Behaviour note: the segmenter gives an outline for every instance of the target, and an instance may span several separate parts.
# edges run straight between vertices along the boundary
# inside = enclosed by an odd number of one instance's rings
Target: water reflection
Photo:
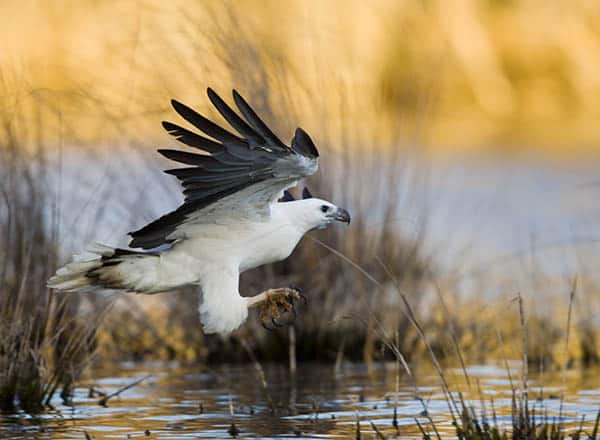
[[[273,438],[290,437],[313,438],[355,438],[358,419],[361,431],[375,435],[372,423],[385,435],[396,434],[393,424],[395,411],[401,438],[421,438],[415,419],[419,420],[426,430],[431,430],[429,416],[441,433],[453,433],[447,405],[435,374],[421,373],[416,389],[412,383],[401,380],[399,391],[395,392],[395,371],[393,365],[379,365],[368,374],[364,365],[346,365],[336,379],[332,366],[314,365],[301,365],[295,382],[291,381],[286,369],[279,365],[264,366],[268,382],[265,388],[257,378],[252,365],[221,366],[215,369],[186,367],[173,364],[122,364],[111,369],[93,372],[97,379],[82,384],[75,394],[73,407],[63,405],[59,399],[53,400],[56,410],[37,416],[19,414],[2,418],[0,433],[1,438],[82,439],[86,432],[96,439],[154,438],[158,439],[227,438],[233,422],[241,438]],[[591,426],[600,407],[600,382],[596,371],[570,373],[566,379],[546,374],[543,380],[533,376],[530,386],[531,401],[541,415],[544,410],[553,418],[561,411],[560,394],[564,392],[566,402],[562,404],[563,422],[570,428],[578,426],[583,416]],[[471,366],[467,370],[473,384],[478,382],[489,414],[492,398],[498,424],[510,424],[511,390],[507,372],[495,366]],[[90,396],[89,387],[111,394],[148,375],[142,383],[110,399],[106,408],[97,404],[98,398]],[[479,391],[462,389],[466,400],[477,408],[482,409]],[[448,378],[457,382],[463,372],[459,370],[447,370]]]

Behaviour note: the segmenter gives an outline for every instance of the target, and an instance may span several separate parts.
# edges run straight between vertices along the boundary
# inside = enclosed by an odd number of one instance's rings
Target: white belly
[[[258,231],[243,242],[241,249],[240,272],[257,267],[262,265],[279,261],[286,259],[294,249],[301,238],[302,234],[290,225],[273,230]]]
[[[196,259],[200,273],[207,262],[209,265],[222,263],[228,265],[234,264],[238,266],[240,272],[266,264],[282,260],[288,257],[297,245],[303,234],[298,228],[288,223],[257,223],[252,223],[220,225],[200,225],[196,231],[191,231],[193,237],[176,245],[176,253],[183,253]]]

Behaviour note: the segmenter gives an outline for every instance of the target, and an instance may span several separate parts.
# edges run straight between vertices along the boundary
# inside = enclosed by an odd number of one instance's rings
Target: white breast
[[[262,265],[282,260],[288,257],[294,249],[306,231],[304,227],[296,221],[298,216],[290,216],[286,209],[291,203],[278,204],[272,209],[270,217],[266,220],[234,219],[225,219],[219,223],[192,225],[188,226],[187,231],[189,238],[175,245],[175,251],[191,256],[197,260],[200,273],[204,272],[203,268],[204,262],[210,265],[217,263],[223,265],[236,264],[241,272]]]
[[[295,227],[288,223],[279,223],[271,222],[266,224],[258,225],[256,229],[241,244],[240,272],[266,264],[280,261],[288,257],[294,249],[302,236],[301,232]]]

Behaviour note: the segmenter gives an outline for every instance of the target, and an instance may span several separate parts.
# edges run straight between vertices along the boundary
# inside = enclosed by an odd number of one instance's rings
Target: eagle
[[[208,119],[189,107],[175,100],[170,101],[174,110],[198,132],[167,121],[161,123],[168,133],[187,146],[199,150],[201,154],[171,149],[158,149],[161,155],[185,166],[164,171],[179,179],[183,188],[184,202],[177,208],[130,234],[129,249],[115,248],[95,243],[87,250],[94,258],[79,258],[59,269],[48,281],[48,287],[63,291],[89,291],[105,289],[151,294],[164,292],[195,285],[200,294],[199,313],[204,332],[226,335],[237,329],[247,318],[249,309],[258,307],[263,323],[293,309],[294,302],[301,298],[300,290],[290,287],[272,288],[249,298],[239,293],[239,277],[242,272],[287,258],[307,232],[324,228],[334,222],[351,223],[348,211],[325,200],[314,198],[305,186],[302,199],[296,199],[287,191],[318,170],[319,152],[309,136],[302,128],[297,128],[289,146],[278,138],[236,90],[231,91],[238,114],[213,89],[207,88],[207,95],[214,107],[237,133],[233,133]]]

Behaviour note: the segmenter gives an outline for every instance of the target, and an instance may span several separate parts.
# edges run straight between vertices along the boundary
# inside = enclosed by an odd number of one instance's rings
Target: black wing
[[[209,138],[169,122],[163,122],[163,127],[180,142],[209,154],[196,154],[183,151],[166,149],[157,150],[165,157],[190,166],[164,171],[175,176],[183,183],[185,202],[176,210],[161,217],[137,231],[129,233],[133,238],[128,246],[149,249],[180,239],[176,231],[191,218],[197,219],[200,210],[227,199],[230,203],[245,204],[244,208],[248,209],[248,204],[231,196],[252,186],[259,184],[253,193],[254,199],[252,209],[258,209],[267,203],[277,200],[281,191],[303,177],[314,173],[317,169],[318,151],[310,138],[301,128],[297,129],[290,147],[286,146],[264,123],[241,96],[234,89],[233,99],[242,116],[239,115],[210,88],[206,92],[211,102],[230,125],[238,132],[239,136],[224,129],[178,101],[172,100],[173,107],[178,114]]]

